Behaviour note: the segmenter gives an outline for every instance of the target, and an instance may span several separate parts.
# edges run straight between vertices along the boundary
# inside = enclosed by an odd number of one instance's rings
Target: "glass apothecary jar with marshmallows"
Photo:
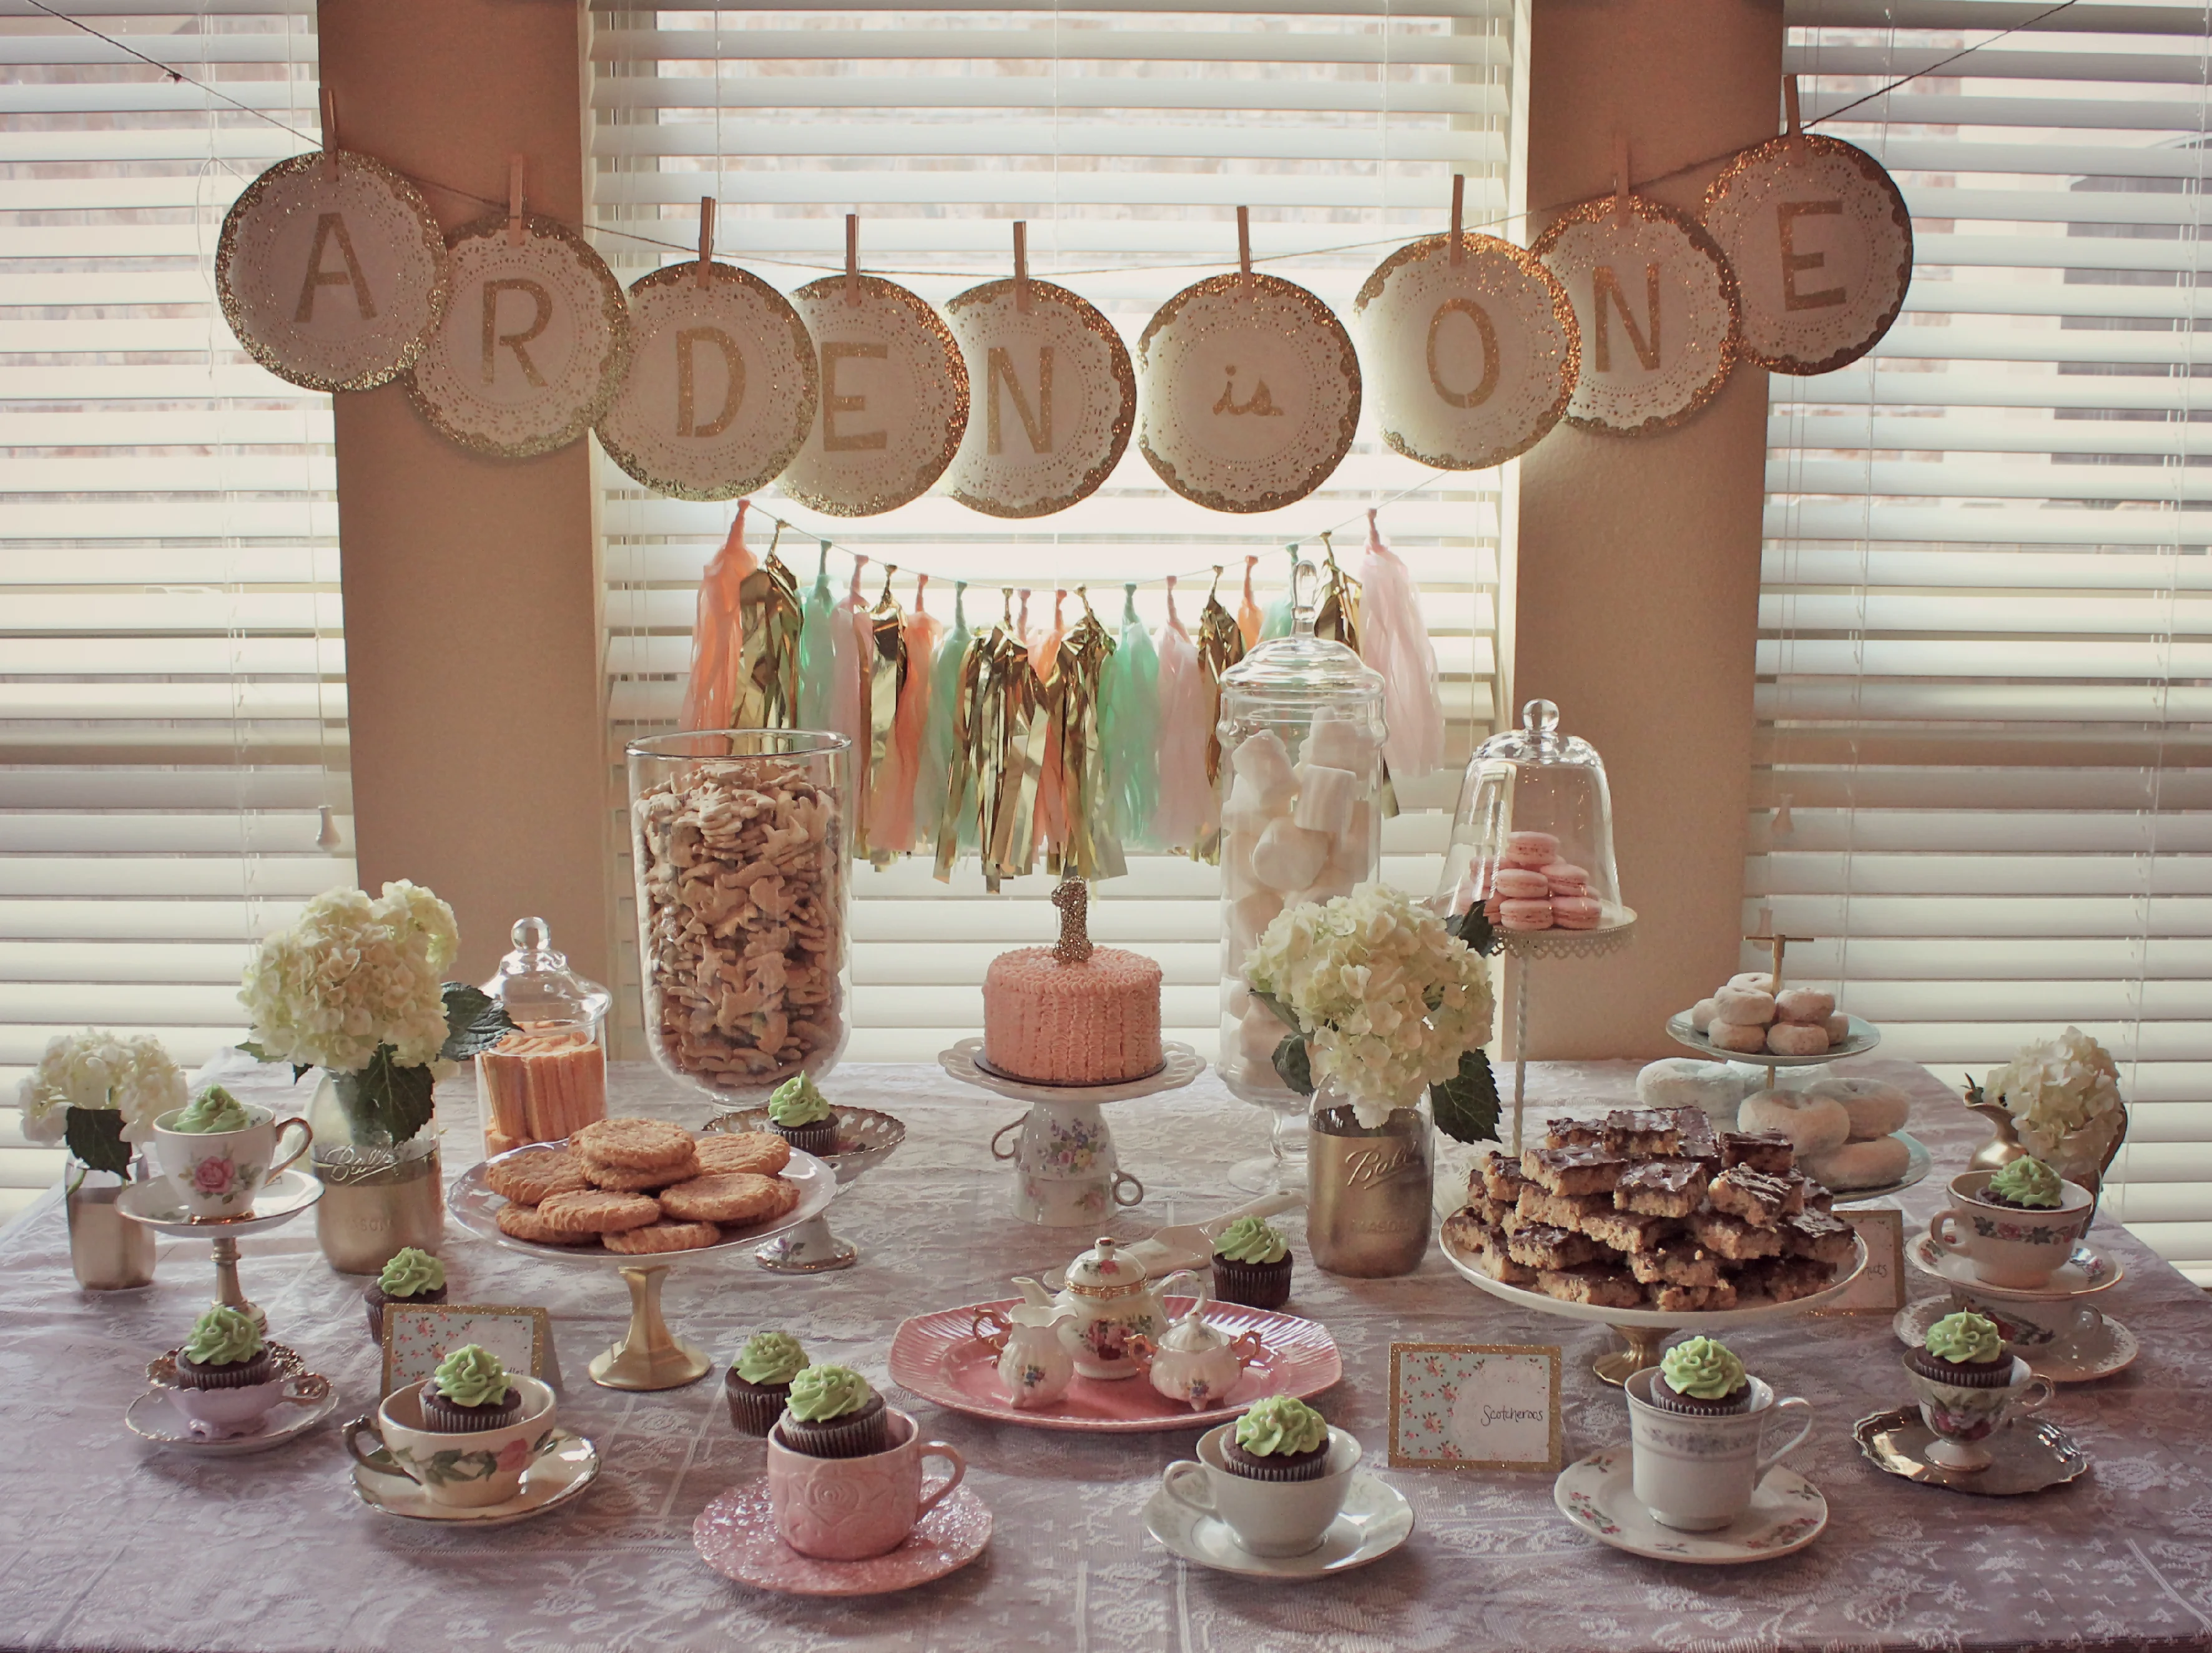
[[[1306,1099],[1284,1084],[1273,1067],[1273,1052],[1291,1030],[1264,1004],[1254,1000],[1243,980],[1244,957],[1270,921],[1288,905],[1328,900],[1376,878],[1380,860],[1383,678],[1342,643],[1314,635],[1312,607],[1302,599],[1296,607],[1293,635],[1257,647],[1221,678],[1220,744],[1222,921],[1220,1073],[1232,1092],[1278,1114],[1272,1159],[1234,1167],[1231,1182],[1241,1188],[1304,1187]],[[1297,589],[1301,598],[1313,588],[1310,565],[1301,565]]]
[[[488,1156],[533,1142],[562,1140],[606,1115],[605,1022],[613,1000],[609,989],[572,971],[566,956],[553,947],[550,928],[541,917],[517,921],[510,932],[514,946],[481,989],[500,1003],[516,1030],[474,1060]]]
[[[1615,863],[1610,794],[1601,757],[1588,742],[1560,731],[1559,708],[1548,701],[1533,700],[1523,705],[1522,726],[1492,737],[1478,749],[1466,772],[1437,896],[1437,907],[1454,917],[1480,904],[1497,928],[1509,936],[1545,932],[1601,933],[1626,928],[1635,916],[1622,902]]]

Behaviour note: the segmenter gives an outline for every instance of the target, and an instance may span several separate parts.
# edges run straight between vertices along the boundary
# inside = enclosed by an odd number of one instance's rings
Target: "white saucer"
[[[282,1403],[273,1407],[260,1426],[250,1433],[220,1439],[191,1435],[171,1401],[172,1389],[156,1387],[135,1398],[127,1408],[123,1421],[134,1434],[159,1446],[173,1449],[193,1455],[215,1456],[242,1455],[267,1451],[298,1438],[330,1415],[337,1405],[337,1391],[329,1388],[319,1400],[307,1404]]]
[[[171,1237],[193,1238],[234,1237],[269,1231],[289,1222],[322,1197],[324,1185],[317,1177],[296,1170],[289,1170],[270,1179],[258,1193],[252,1210],[236,1217],[212,1218],[194,1218],[187,1210],[173,1179],[165,1175],[122,1188],[116,1202],[119,1213]]]
[[[1609,1546],[1641,1556],[1693,1565],[1727,1565],[1773,1559],[1807,1547],[1825,1530],[1829,1513],[1824,1498],[1808,1480],[1779,1465],[1771,1468],[1754,1491],[1749,1508],[1730,1527],[1710,1532],[1683,1532],[1657,1523],[1632,1493],[1631,1449],[1624,1447],[1601,1451],[1566,1468],[1554,1483],[1554,1503],[1574,1526]]]
[[[2086,1339],[2077,1335],[2050,1346],[2014,1351],[2028,1362],[2033,1372],[2060,1384],[2092,1382],[2116,1374],[2131,1364],[2141,1352],[2137,1336],[2120,1322],[2108,1316],[2103,1317],[2102,1334]],[[1950,1299],[1936,1298],[1908,1304],[1893,1317],[1893,1332],[1907,1348],[1921,1348],[1929,1328],[1942,1316],[1956,1311],[1957,1304]]]
[[[2067,1262],[2053,1273],[2045,1286],[2033,1289],[1998,1286],[1981,1280],[1965,1255],[1941,1251],[1925,1231],[1907,1240],[1905,1253],[1913,1267],[1948,1284],[1967,1288],[1978,1297],[1995,1300],[2057,1301],[2106,1291],[2124,1276],[2124,1265],[2087,1241],[2077,1242]]]
[[[1283,1558],[1255,1557],[1240,1545],[1227,1523],[1173,1498],[1162,1488],[1156,1491],[1143,1511],[1146,1529],[1175,1555],[1214,1570],[1254,1577],[1285,1579],[1320,1577],[1364,1566],[1403,1545],[1416,1527],[1413,1508],[1401,1492],[1369,1472],[1354,1472],[1344,1505],[1317,1548],[1303,1555]]]
[[[532,1518],[573,1501],[599,1476],[602,1461],[592,1442],[565,1428],[556,1428],[556,1444],[525,1469],[519,1495],[502,1503],[473,1509],[434,1503],[417,1483],[405,1476],[382,1474],[356,1462],[353,1474],[355,1490],[363,1504],[382,1514],[429,1522],[481,1527],[501,1526]]]

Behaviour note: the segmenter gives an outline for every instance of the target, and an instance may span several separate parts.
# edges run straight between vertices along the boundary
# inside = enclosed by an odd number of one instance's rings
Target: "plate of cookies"
[[[463,1174],[452,1188],[451,1208],[464,1228],[514,1251],[555,1259],[617,1262],[758,1241],[820,1213],[837,1191],[830,1165],[791,1147],[775,1132],[696,1134],[664,1120],[625,1118],[593,1122],[561,1141],[526,1145],[488,1159]]]
[[[1805,1313],[1839,1297],[1865,1264],[1866,1252],[1853,1227],[1831,1212],[1832,1194],[1797,1168],[1790,1139],[1778,1132],[1717,1132],[1702,1109],[1615,1110],[1601,1118],[1549,1121],[1544,1142],[1516,1158],[1492,1151],[1470,1174],[1468,1204],[1444,1221],[1439,1239],[1445,1258],[1472,1283],[1500,1298],[1562,1317],[1609,1324],[1711,1330]]]

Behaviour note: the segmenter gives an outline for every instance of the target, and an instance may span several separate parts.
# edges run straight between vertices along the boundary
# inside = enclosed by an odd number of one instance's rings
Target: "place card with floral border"
[[[462,1304],[411,1304],[387,1301],[384,1314],[383,1395],[430,1376],[447,1352],[472,1342],[496,1355],[509,1370],[541,1379],[557,1390],[562,1384],[548,1310],[541,1307]]]
[[[1854,1226],[1865,1245],[1868,1260],[1864,1269],[1842,1296],[1814,1313],[1817,1315],[1893,1315],[1906,1304],[1906,1274],[1904,1258],[1904,1215],[1899,1210],[1876,1208],[1840,1208],[1832,1213]]]
[[[1563,1465],[1559,1346],[1392,1343],[1389,1425],[1389,1460],[1392,1468],[1557,1472]]]

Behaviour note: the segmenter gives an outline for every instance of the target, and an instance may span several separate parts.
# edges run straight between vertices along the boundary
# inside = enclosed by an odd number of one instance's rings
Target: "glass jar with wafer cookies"
[[[482,990],[500,1002],[516,1030],[475,1060],[489,1157],[529,1143],[562,1140],[606,1115],[605,1020],[612,1001],[609,990],[572,972],[564,955],[552,948],[550,928],[541,918],[518,921],[511,931],[514,946]]]

